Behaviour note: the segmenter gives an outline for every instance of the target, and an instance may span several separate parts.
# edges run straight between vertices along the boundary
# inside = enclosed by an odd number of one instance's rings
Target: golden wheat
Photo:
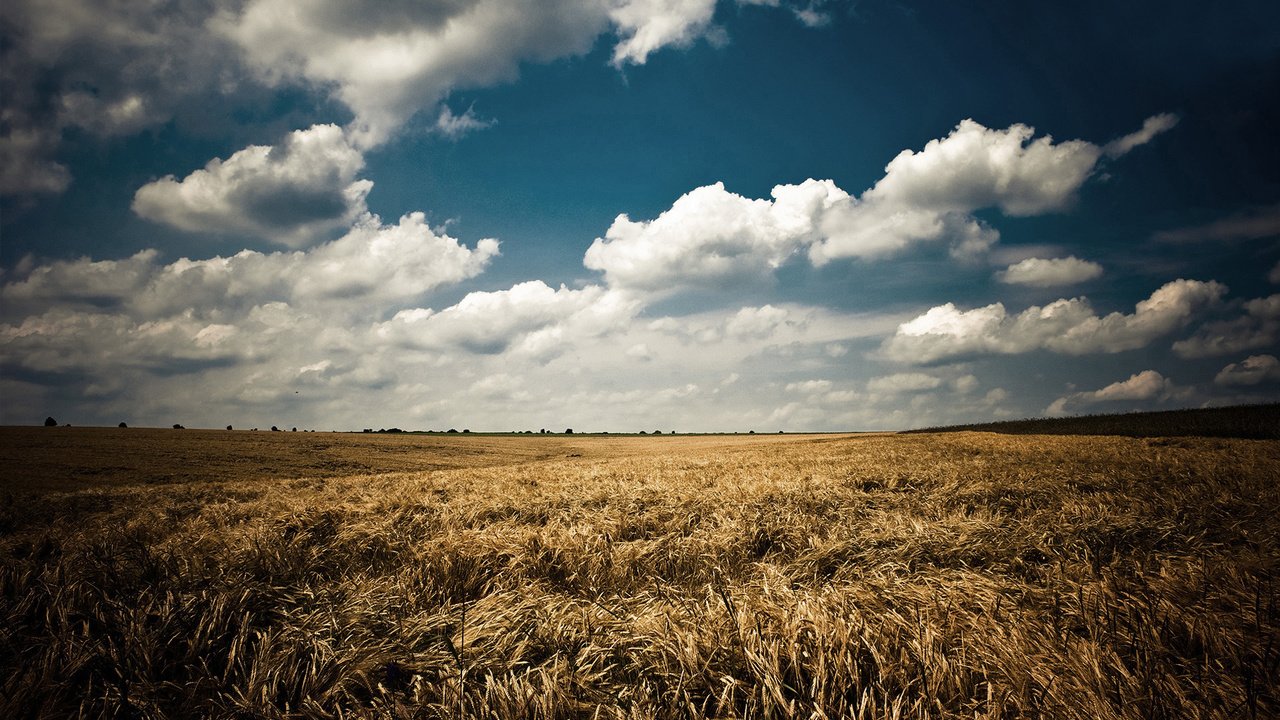
[[[0,513],[0,714],[7,717],[634,718],[1192,718],[1273,717],[1280,713],[1280,611],[1276,583],[1280,554],[1280,443],[1269,441],[959,434],[670,438],[448,437],[180,432],[81,430],[76,453],[50,451],[28,433],[12,444],[48,454],[33,465],[59,474],[42,485],[32,463],[4,471],[9,484]],[[135,452],[99,483],[86,472],[123,441]],[[362,464],[358,475],[342,471],[341,462]],[[163,483],[154,474],[167,463],[174,467]]]

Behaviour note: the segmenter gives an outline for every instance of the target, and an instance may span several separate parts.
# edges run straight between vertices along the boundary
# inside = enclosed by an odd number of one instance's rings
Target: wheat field
[[[0,716],[18,718],[1265,718],[1280,715],[1280,441],[999,435],[989,433],[663,437],[439,436],[8,427],[0,437]]]

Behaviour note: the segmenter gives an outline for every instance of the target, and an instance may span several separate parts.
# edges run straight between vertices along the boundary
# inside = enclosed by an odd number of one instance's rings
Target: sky
[[[1273,2],[903,2],[815,0],[9,0],[0,7],[0,424],[100,425],[349,429],[795,432],[896,429],[1005,419],[1280,401],[1280,7]]]

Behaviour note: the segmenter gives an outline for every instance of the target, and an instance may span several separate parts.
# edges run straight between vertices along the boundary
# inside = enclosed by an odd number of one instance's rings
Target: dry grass
[[[852,437],[624,438],[441,438],[292,435],[267,436],[283,458],[316,458],[287,443],[327,440],[329,451],[369,466],[355,476],[300,466],[150,484],[131,482],[123,471],[108,484],[63,492],[40,489],[22,467],[0,470],[14,484],[0,509],[0,717],[763,718],[1248,718],[1280,715],[1280,551],[1280,443],[1273,441],[1016,436],[963,433]],[[85,430],[80,443],[105,454],[120,434]],[[201,452],[235,466],[235,442]],[[145,453],[125,464],[163,464]],[[160,454],[172,433],[149,440]]]

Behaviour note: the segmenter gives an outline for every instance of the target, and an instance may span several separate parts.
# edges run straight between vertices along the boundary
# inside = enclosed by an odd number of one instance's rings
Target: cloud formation
[[[815,267],[845,257],[872,260],[893,256],[916,244],[947,242],[953,256],[964,258],[982,254],[998,240],[999,234],[972,214],[985,208],[996,208],[1013,217],[1065,210],[1095,167],[1103,151],[1092,143],[1076,140],[1055,144],[1049,135],[1034,139],[1034,130],[1022,124],[997,131],[965,119],[944,139],[930,141],[920,152],[903,151],[887,165],[884,177],[860,197],[854,197],[830,180],[809,179],[800,184],[774,186],[770,199],[750,199],[728,191],[722,183],[700,187],[683,195],[652,221],[634,221],[620,214],[604,236],[596,239],[583,260],[588,268],[603,272],[611,285],[652,292],[667,292],[692,285],[725,283],[765,277],[803,250]],[[1059,282],[1088,275],[1095,266],[1073,257],[1011,268],[1013,281]]]
[[[418,111],[434,109],[454,90],[489,86],[514,79],[522,62],[543,62],[587,52],[600,35],[611,30],[618,34],[613,64],[643,64],[652,53],[664,47],[687,45],[708,30],[715,0],[454,0],[442,3],[399,2],[358,4],[337,0],[250,0],[240,11],[220,14],[212,27],[239,47],[261,81],[271,85],[297,81],[327,89],[354,113],[352,136],[362,148],[381,144]]]
[[[1064,354],[1112,353],[1140,348],[1186,324],[1197,310],[1220,299],[1227,289],[1219,283],[1180,279],[1166,284],[1138,303],[1133,314],[1114,312],[1104,316],[1097,316],[1085,298],[1061,299],[1042,307],[1032,306],[1017,314],[1009,314],[1001,302],[965,311],[950,303],[936,307],[900,326],[881,348],[885,356],[898,361],[912,363],[929,363],[956,357],[990,354],[1019,354],[1042,349]]]
[[[158,251],[146,250],[124,260],[94,261],[86,258],[37,266],[24,278],[0,286],[7,316],[55,305],[78,312],[120,313],[142,324],[185,313],[201,317],[234,316],[257,305],[278,301],[293,304],[329,303],[326,312],[335,312],[334,304],[359,312],[359,303],[395,304],[414,301],[432,289],[478,275],[498,252],[498,243],[491,239],[482,240],[471,250],[453,238],[432,231],[421,212],[402,217],[396,225],[383,225],[376,216],[368,216],[339,239],[305,251],[264,253],[246,250],[231,256],[160,264]]]
[[[831,205],[849,197],[830,181],[809,180],[800,185],[778,185],[772,192],[773,200],[751,200],[725,190],[723,183],[698,188],[685,194],[653,221],[634,222],[625,215],[618,215],[603,238],[597,238],[584,254],[584,266],[602,272],[611,286],[659,293],[702,284],[767,277],[815,233],[815,218]]]
[[[996,280],[1006,284],[1016,284],[1037,287],[1054,287],[1076,284],[1100,277],[1103,273],[1103,267],[1097,263],[1070,256],[1063,258],[1046,259],[1038,258],[1029,258],[1013,264],[996,274]]]
[[[1184,398],[1189,395],[1189,390],[1178,386],[1155,370],[1145,370],[1131,376],[1126,380],[1113,383],[1095,391],[1078,392],[1058,398],[1046,408],[1046,415],[1062,415],[1088,407],[1108,403],[1166,401],[1171,399]]]
[[[347,225],[366,211],[365,200],[374,183],[355,177],[364,165],[363,154],[349,143],[342,129],[334,125],[318,125],[291,133],[277,146],[251,145],[225,160],[215,159],[181,180],[168,176],[145,185],[136,191],[132,207],[139,216],[187,231],[252,235],[283,246],[301,247],[325,238],[325,234]]]
[[[1102,150],[1108,158],[1117,158],[1126,154],[1135,148],[1148,143],[1156,136],[1169,130],[1176,126],[1179,121],[1179,116],[1169,113],[1162,113],[1146,119],[1139,130],[1107,143]]]
[[[1227,386],[1255,386],[1264,383],[1280,382],[1280,361],[1274,355],[1264,354],[1251,356],[1240,362],[1228,364],[1214,378],[1215,384]]]
[[[604,333],[629,321],[639,307],[633,301],[596,285],[575,290],[562,286],[555,290],[539,280],[516,284],[508,290],[470,293],[456,304],[438,312],[420,308],[401,311],[388,321],[375,326],[374,334],[402,346],[423,350],[444,351],[459,349],[483,355],[493,355],[512,349],[521,354],[543,357],[554,356],[584,340]]]
[[[616,68],[630,64],[643,65],[652,53],[666,46],[685,47],[706,34],[711,26],[717,0],[627,0],[609,10],[609,16],[620,38],[614,49],[612,63]]]
[[[1273,346],[1280,342],[1280,293],[1269,297],[1253,299],[1244,303],[1245,314],[1231,320],[1207,323],[1198,329],[1191,337],[1174,343],[1173,351],[1183,358],[1197,358],[1226,355]]]

